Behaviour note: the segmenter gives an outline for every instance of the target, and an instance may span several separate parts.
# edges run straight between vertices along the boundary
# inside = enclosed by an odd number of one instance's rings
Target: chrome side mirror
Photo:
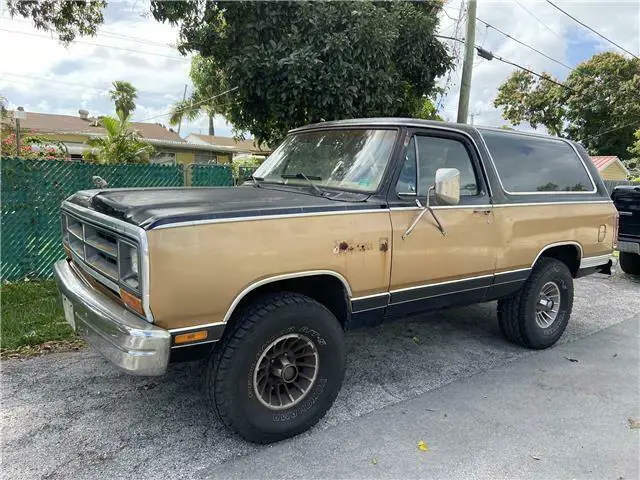
[[[435,174],[435,183],[434,187],[435,193],[435,198],[438,205],[455,205],[459,204],[460,198],[460,173],[458,169],[454,168],[439,168]]]

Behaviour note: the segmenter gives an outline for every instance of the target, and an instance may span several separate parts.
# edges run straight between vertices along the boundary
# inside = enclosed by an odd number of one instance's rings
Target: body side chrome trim
[[[266,215],[225,218],[196,220],[164,224],[152,228],[152,230],[209,224],[226,223],[267,220],[290,218],[322,216],[358,214],[385,213],[389,212],[389,208],[379,208],[375,209],[356,209],[350,210],[328,211],[301,213]]]
[[[325,270],[315,270],[313,271],[308,271],[285,274],[269,277],[258,281],[251,284],[244,289],[237,295],[228,309],[225,315],[222,323],[226,323],[231,317],[235,309],[241,300],[248,294],[255,289],[267,284],[283,280],[320,275],[327,275],[332,276],[341,281],[347,292],[350,301],[352,295],[352,291],[348,282],[345,277],[335,271]]]
[[[489,278],[494,276],[494,274],[484,275],[471,277],[467,277],[459,279],[441,282],[423,284],[415,286],[398,289],[390,290],[390,294],[413,290],[428,287],[457,283],[467,281],[485,278]]]
[[[219,326],[224,326],[226,322],[214,322],[213,323],[203,324],[194,326],[184,327],[180,327],[171,329],[167,329],[171,334],[183,332],[191,330],[196,330]]]
[[[487,289],[491,287],[491,285],[484,285],[486,286],[473,287],[449,292],[445,292],[412,299],[403,300],[390,303],[389,306],[394,306],[402,304],[421,301],[444,296],[449,295],[456,295],[462,293],[483,289]]]
[[[538,254],[531,265],[532,269],[542,254],[547,250],[554,247],[563,246],[569,245],[578,247],[579,253],[579,260],[581,263],[583,256],[583,250],[582,245],[575,241],[564,241],[562,242],[557,242],[546,245]]]
[[[140,251],[141,263],[140,269],[141,273],[141,298],[143,310],[147,321],[153,323],[154,319],[149,306],[150,299],[149,290],[150,275],[149,274],[149,251],[146,231],[140,227],[130,224],[126,222],[69,202],[65,200],[62,204],[62,210],[73,214],[88,222],[93,222],[113,230],[117,233],[122,235],[129,236],[137,240]]]
[[[593,189],[589,191],[574,191],[524,192],[514,192],[507,190],[502,181],[499,170],[496,165],[491,152],[483,136],[481,129],[475,128],[478,133],[487,152],[497,177],[500,186],[504,193],[515,196],[522,195],[551,195],[556,194],[565,195],[570,194],[585,195],[592,195],[598,192],[598,189],[595,181],[585,162],[573,144],[565,139],[559,138],[548,138],[543,136],[528,134],[525,132],[508,132],[512,135],[522,135],[553,141],[559,141],[569,145],[579,159],[580,163],[587,173],[593,187]],[[496,129],[487,128],[486,130],[504,133]]]
[[[515,273],[519,272],[528,271],[532,269],[529,267],[525,267],[527,268],[522,268],[497,272],[495,274],[496,276],[501,275]]]
[[[180,345],[175,345],[171,346],[171,350],[178,349],[188,347],[197,346],[207,344],[215,343],[219,341],[218,339],[214,340],[209,340],[198,342],[191,343]]]
[[[582,269],[594,267],[606,264],[610,261],[612,256],[609,253],[604,255],[594,256],[581,259],[580,266],[579,268]]]
[[[373,298],[381,296],[386,296],[390,295],[390,294],[387,290],[387,292],[378,293],[374,294],[357,297],[351,298],[351,302]]]

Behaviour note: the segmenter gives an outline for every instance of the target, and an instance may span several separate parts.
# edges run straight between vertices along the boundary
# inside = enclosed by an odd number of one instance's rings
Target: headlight
[[[126,242],[120,241],[118,257],[120,282],[124,285],[137,292],[139,289],[139,260],[137,247]]]

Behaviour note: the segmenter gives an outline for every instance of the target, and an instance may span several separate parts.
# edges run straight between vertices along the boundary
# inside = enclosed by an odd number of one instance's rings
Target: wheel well
[[[342,281],[332,275],[314,275],[275,281],[262,285],[246,294],[237,305],[229,321],[230,324],[238,317],[237,313],[243,311],[259,297],[271,293],[282,291],[287,291],[302,294],[312,298],[323,305],[332,312],[344,329],[348,323],[350,312],[350,303],[348,293]]]
[[[568,244],[566,245],[561,245],[552,247],[547,249],[542,252],[539,258],[545,257],[550,258],[554,258],[566,264],[574,278],[576,276],[579,270],[581,251],[577,245]]]

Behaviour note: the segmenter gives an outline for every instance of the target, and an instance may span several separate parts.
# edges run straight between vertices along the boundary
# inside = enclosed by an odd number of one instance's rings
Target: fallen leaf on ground
[[[541,458],[540,457],[535,455],[531,455],[531,457],[535,460],[541,460]]]
[[[629,418],[628,420],[630,428],[633,429],[640,429],[640,420],[636,419]]]
[[[578,363],[579,361],[578,359],[567,357],[563,357],[567,360],[571,362],[573,362]]]
[[[377,460],[378,459],[374,457],[372,460],[372,464],[375,465],[378,463]]]
[[[422,440],[420,440],[417,445],[419,450],[422,451],[427,452],[428,450],[428,445]]]
[[[420,339],[418,338],[420,337],[415,336],[413,338],[412,336],[412,341],[413,339],[414,343],[419,344]]]

